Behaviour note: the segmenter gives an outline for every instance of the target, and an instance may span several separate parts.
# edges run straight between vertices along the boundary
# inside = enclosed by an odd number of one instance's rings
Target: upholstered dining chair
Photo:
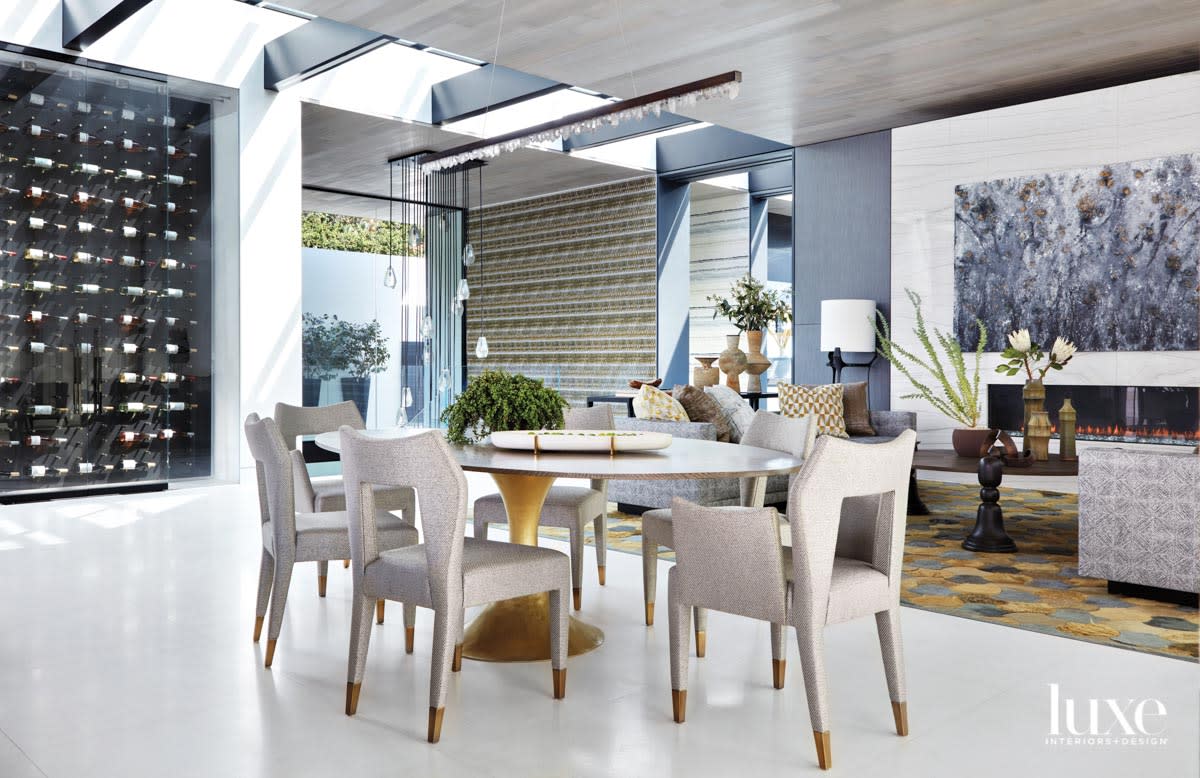
[[[909,477],[916,434],[909,429],[890,443],[860,444],[824,436],[789,490],[788,512],[792,548],[781,546],[780,525],[772,508],[705,508],[677,499],[673,505],[676,561],[668,576],[671,685],[674,719],[681,724],[685,720],[691,609],[704,607],[771,622],[773,666],[777,689],[785,657],[785,624],[795,627],[819,766],[827,770],[831,765],[829,701],[824,659],[824,626],[870,615],[875,616],[896,731],[901,736],[908,734],[905,678],[899,621],[901,572]]]
[[[433,744],[440,739],[449,674],[461,657],[464,607],[548,591],[550,611],[549,630],[554,699],[565,697],[570,574],[568,557],[551,549],[464,537],[467,493],[466,477],[439,433],[431,431],[398,438],[372,438],[348,426],[341,427],[341,444],[350,528],[350,552],[354,585],[346,703],[346,715],[356,713],[364,673],[371,629],[371,605],[379,598],[396,599],[435,611],[427,738]],[[421,545],[389,550],[379,543],[374,486],[415,486],[425,540]]]
[[[807,457],[812,451],[816,438],[816,425],[809,417],[791,418],[761,410],[756,412],[740,444],[779,451],[801,458]],[[658,547],[674,549],[671,509],[655,509],[642,514],[642,556],[645,616],[646,626],[653,626],[657,581]],[[747,507],[762,507],[767,484],[760,482],[758,490],[754,489],[755,479],[745,477],[740,484],[741,504]],[[702,608],[695,612],[696,648],[699,658],[706,654],[706,614]],[[771,476],[780,479],[795,479],[791,476]],[[785,487],[781,486],[769,491],[783,491]]]
[[[296,511],[295,472],[304,471],[303,457],[296,451],[288,451],[284,440],[274,420],[251,413],[245,421],[244,428],[250,451],[256,463],[263,548],[261,562],[253,642],[259,642],[269,600],[270,616],[265,666],[271,667],[282,623],[293,567],[296,562],[314,561],[326,566],[329,559],[342,559],[350,556],[349,527],[345,511],[301,512]],[[417,544],[420,535],[414,526],[380,508],[380,514],[375,519],[380,547],[389,549]],[[415,606],[405,605],[406,650],[412,652],[415,621]]]
[[[583,554],[585,528],[588,522],[593,522],[598,581],[603,586],[606,582],[607,518],[607,486],[605,481],[593,479],[588,487],[576,486],[552,486],[543,505],[540,521],[540,525],[567,528],[569,535],[574,609],[579,610],[581,605]],[[604,404],[589,408],[566,410],[564,428],[570,430],[612,430],[614,425],[611,405]],[[493,523],[507,523],[507,513],[500,494],[494,493],[477,499],[474,504],[474,537],[486,540],[489,525]]]
[[[280,402],[275,405],[274,418],[289,450],[298,450],[298,437],[336,431],[343,425],[364,430],[365,424],[354,401],[346,401],[321,407],[296,406]],[[311,479],[306,468],[300,467],[296,473],[296,493],[297,511],[308,512],[342,511],[346,508],[343,481],[339,475]],[[412,490],[407,488],[384,489],[377,499],[378,507],[401,512],[408,523],[413,524],[414,499]],[[318,581],[319,595],[324,596],[328,571],[328,561],[318,564]],[[382,601],[377,612],[377,622],[383,624],[384,611]],[[344,560],[344,567],[349,567],[349,560]]]

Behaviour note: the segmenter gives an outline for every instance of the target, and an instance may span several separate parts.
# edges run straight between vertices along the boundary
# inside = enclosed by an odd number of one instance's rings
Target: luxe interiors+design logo
[[[1050,683],[1050,729],[1045,738],[1045,745],[1066,747],[1071,746],[1099,747],[1110,746],[1159,746],[1167,744],[1166,729],[1167,710],[1162,701],[1154,698],[1120,700],[1116,698],[1090,698],[1079,700],[1062,695],[1058,683]]]

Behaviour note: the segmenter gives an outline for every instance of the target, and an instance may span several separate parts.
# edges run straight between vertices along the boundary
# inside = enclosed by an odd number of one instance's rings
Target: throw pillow
[[[867,386],[866,382],[843,384],[843,399],[844,421],[846,430],[849,435],[874,436],[876,432],[870,422],[869,404]]]
[[[778,388],[781,414],[789,417],[813,416],[817,426],[817,435],[826,434],[842,438],[848,438],[844,417],[843,386],[839,384],[808,386],[787,384],[780,381]]]
[[[672,421],[689,421],[689,417],[681,404],[670,395],[648,384],[643,384],[633,400],[633,406],[635,417],[641,419]]]
[[[729,442],[738,443],[748,428],[754,416],[754,412],[750,407],[747,401],[737,392],[727,386],[716,385],[707,387],[703,390],[717,402],[731,429]]]
[[[732,430],[731,425],[722,412],[720,405],[700,388],[690,385],[676,385],[673,391],[673,396],[683,407],[690,421],[711,423],[715,428],[718,442],[729,442]]]

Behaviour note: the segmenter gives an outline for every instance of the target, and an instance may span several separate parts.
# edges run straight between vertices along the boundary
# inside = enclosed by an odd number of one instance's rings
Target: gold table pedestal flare
[[[463,656],[475,660],[503,662],[548,660],[550,656],[550,635],[549,594],[544,593],[499,601],[488,605],[466,629],[463,644]],[[537,529],[544,501],[555,479],[551,477],[493,473],[492,477],[498,485],[507,513],[511,543],[537,546]],[[603,642],[604,636],[602,630],[570,616],[568,654],[574,656],[593,650]],[[570,602],[564,602],[564,607],[570,608]]]

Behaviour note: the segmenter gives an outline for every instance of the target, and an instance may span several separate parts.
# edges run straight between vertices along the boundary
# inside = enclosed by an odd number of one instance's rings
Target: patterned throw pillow
[[[683,407],[690,421],[695,422],[706,422],[714,425],[717,442],[729,442],[732,429],[721,408],[717,402],[700,388],[690,385],[676,385],[672,393],[674,397]]]
[[[722,414],[730,425],[730,430],[729,442],[738,443],[747,430],[754,416],[754,412],[750,407],[747,401],[737,392],[727,386],[717,385],[704,388],[705,393],[714,399],[720,407]]]
[[[778,386],[781,415],[795,417],[811,415],[815,417],[818,434],[826,434],[842,438],[848,438],[844,417],[843,388],[841,384],[818,385],[814,386],[793,385],[780,382]]]
[[[643,384],[633,399],[633,406],[635,417],[641,419],[688,422],[689,418],[682,405],[669,394],[647,384]]]

